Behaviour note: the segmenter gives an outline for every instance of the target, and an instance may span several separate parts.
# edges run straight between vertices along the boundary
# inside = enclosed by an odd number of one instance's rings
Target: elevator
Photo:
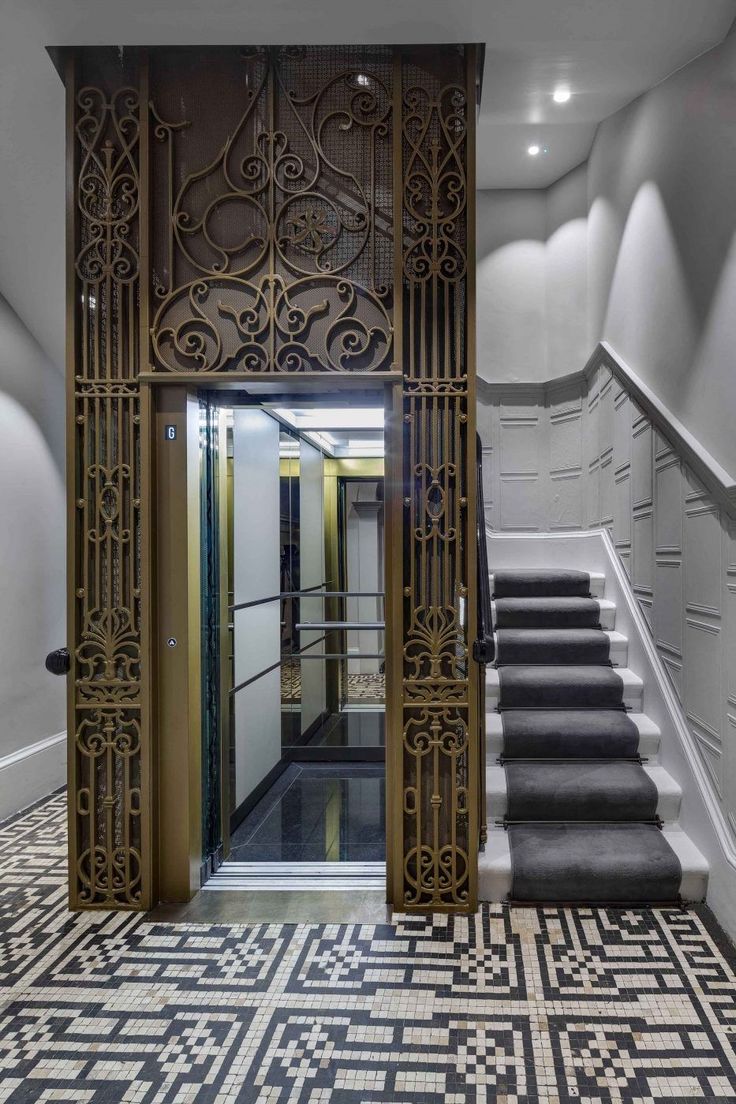
[[[475,324],[475,131],[482,58],[476,45],[233,45],[222,46],[82,47],[54,51],[66,85],[67,202],[69,793],[70,904],[75,908],[147,909],[159,902],[187,902],[259,838],[241,834],[267,793],[290,772],[323,770],[336,761],[368,775],[385,764],[385,895],[402,910],[471,911],[477,900],[482,755],[476,667]],[[227,467],[237,483],[237,447],[228,458],[228,440],[258,412],[283,453],[270,476],[271,555],[240,569],[256,527],[243,520],[236,488],[228,514]],[[374,455],[340,456],[339,430],[293,425],[275,410],[299,410],[361,407],[366,390],[380,394],[384,417],[383,499]],[[336,868],[345,862],[349,826],[334,812],[336,828],[324,832],[319,856]],[[255,451],[248,460],[254,496],[265,455]],[[363,533],[375,543],[370,559],[355,551]],[[327,544],[324,533],[341,525],[343,546]],[[281,530],[284,512],[299,529],[299,541]],[[299,492],[287,489],[298,464]]]
[[[203,796],[203,880],[220,870],[217,886],[247,889],[342,885],[347,870],[352,884],[385,884],[385,662],[384,397],[382,389],[355,391],[348,401],[338,394],[259,396],[257,386],[246,392],[200,391],[200,498]]]

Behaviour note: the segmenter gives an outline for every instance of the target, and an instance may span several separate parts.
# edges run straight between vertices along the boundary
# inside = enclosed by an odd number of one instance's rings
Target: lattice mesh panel
[[[390,368],[392,349],[392,310],[391,51],[384,48],[284,48],[157,51],[153,61],[152,88],[156,143],[153,159],[155,206],[153,292],[161,304],[153,326],[152,365],[159,370],[232,372],[317,371],[372,371]]]

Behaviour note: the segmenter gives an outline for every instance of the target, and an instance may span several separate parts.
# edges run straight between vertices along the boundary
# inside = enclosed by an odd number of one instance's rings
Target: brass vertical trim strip
[[[223,858],[227,859],[230,853],[230,820],[231,798],[230,774],[232,665],[230,658],[232,648],[229,611],[230,599],[229,589],[230,567],[229,515],[230,511],[227,444],[228,429],[226,411],[222,407],[218,413],[218,466],[217,471],[218,491],[219,571],[220,588],[219,601],[220,676],[220,743],[221,765],[221,796],[220,805]]]
[[[325,578],[328,590],[337,590],[339,586],[339,548],[337,494],[337,466],[335,461],[327,458],[324,460],[323,483],[323,513]],[[326,707],[330,713],[338,713],[340,706],[340,660],[325,660]],[[323,607],[324,619],[328,621],[340,620],[340,599],[332,597],[324,600]],[[330,633],[325,651],[343,652],[347,650],[345,633],[342,631]]]
[[[163,901],[188,901],[199,888],[202,857],[202,802],[200,556],[199,489],[199,402],[184,386],[161,388],[157,396],[155,445],[158,473],[156,542],[160,571],[157,581],[157,600],[160,628],[157,640],[159,720],[157,738],[159,769],[157,803],[161,810],[158,843],[160,853],[159,892]],[[174,425],[177,433],[171,441],[165,438],[165,425]]]
[[[69,901],[71,909],[78,906],[78,883],[76,873],[78,852],[76,793],[78,786],[76,747],[76,700],[75,696],[77,623],[76,569],[77,551],[76,467],[78,460],[76,449],[76,408],[75,381],[77,346],[77,284],[75,270],[77,247],[77,146],[75,132],[75,112],[77,73],[77,62],[75,54],[69,54],[65,67],[66,113],[66,478],[67,502],[67,638],[70,655],[70,669],[67,680],[67,758]]]
[[[385,473],[384,477],[385,525],[385,654],[386,825],[387,899],[397,908],[402,908],[404,847],[403,828],[403,752],[402,748],[403,674],[403,481],[403,394],[401,385],[395,384],[385,388]],[[394,337],[393,368],[403,369],[403,234],[402,77],[402,50],[397,45],[393,49],[392,76],[392,127],[393,255],[393,331]]]
[[[478,847],[481,803],[485,804],[485,793],[480,791],[483,774],[480,759],[484,752],[480,728],[485,722],[484,716],[480,716],[479,681],[482,671],[472,657],[472,649],[477,637],[478,578],[476,537],[477,506],[476,437],[477,414],[476,327],[476,235],[475,202],[477,105],[476,100],[478,53],[476,45],[466,45],[465,50],[465,73],[467,108],[466,137],[466,316],[465,325],[467,392],[465,450],[467,514],[466,519],[466,533],[468,606],[468,733],[470,744],[468,760],[469,817],[468,821],[469,909],[476,910],[478,901]]]
[[[404,792],[402,723],[403,701],[403,559],[404,525],[402,455],[403,421],[403,387],[397,383],[385,387],[385,438],[384,513],[385,581],[385,657],[386,830],[387,899],[397,909],[403,908],[404,866],[403,799]]]
[[[153,519],[152,513],[153,463],[152,439],[153,427],[152,397],[150,384],[139,385],[139,465],[140,597],[140,723],[141,791],[140,800],[142,881],[141,908],[150,908],[157,900],[158,854],[157,835],[153,825],[155,774],[154,727],[154,625],[152,595],[154,562],[152,541]],[[150,70],[148,53],[143,51],[139,59],[139,276],[138,284],[139,314],[138,372],[147,370],[149,362],[150,295],[151,289],[150,239],[151,205],[150,172]]]

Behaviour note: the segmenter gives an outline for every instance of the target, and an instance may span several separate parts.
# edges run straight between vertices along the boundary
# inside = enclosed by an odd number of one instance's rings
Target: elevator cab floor
[[[294,863],[335,862],[385,862],[385,784],[383,763],[291,763],[231,836],[230,860],[236,862],[271,862]]]

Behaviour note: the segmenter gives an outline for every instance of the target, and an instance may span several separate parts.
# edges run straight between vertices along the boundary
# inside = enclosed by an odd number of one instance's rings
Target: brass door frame
[[[168,902],[187,902],[200,888],[202,856],[202,796],[203,776],[201,718],[200,481],[198,388],[159,381],[149,387],[154,429],[156,530],[153,599],[157,669],[157,721],[158,741],[155,770],[158,817],[156,854],[158,899]],[[396,712],[397,695],[386,697],[386,788],[387,900],[391,900],[392,871],[402,866],[403,842],[401,808],[396,799],[401,792],[402,779],[394,775],[401,762],[402,729],[400,712]],[[385,481],[396,490],[401,484],[401,421],[396,423],[394,411],[401,406],[401,382],[382,385],[387,439]],[[392,594],[387,582],[386,593],[387,622],[396,623],[396,611],[403,607],[402,592]],[[386,635],[387,670],[395,647],[401,654],[401,637]],[[221,773],[223,810],[227,809],[227,759]],[[224,725],[221,744],[223,756],[229,749]],[[167,427],[175,427],[175,439],[168,439]],[[216,381],[207,379],[208,390],[217,390]],[[389,574],[389,556],[383,569]]]

